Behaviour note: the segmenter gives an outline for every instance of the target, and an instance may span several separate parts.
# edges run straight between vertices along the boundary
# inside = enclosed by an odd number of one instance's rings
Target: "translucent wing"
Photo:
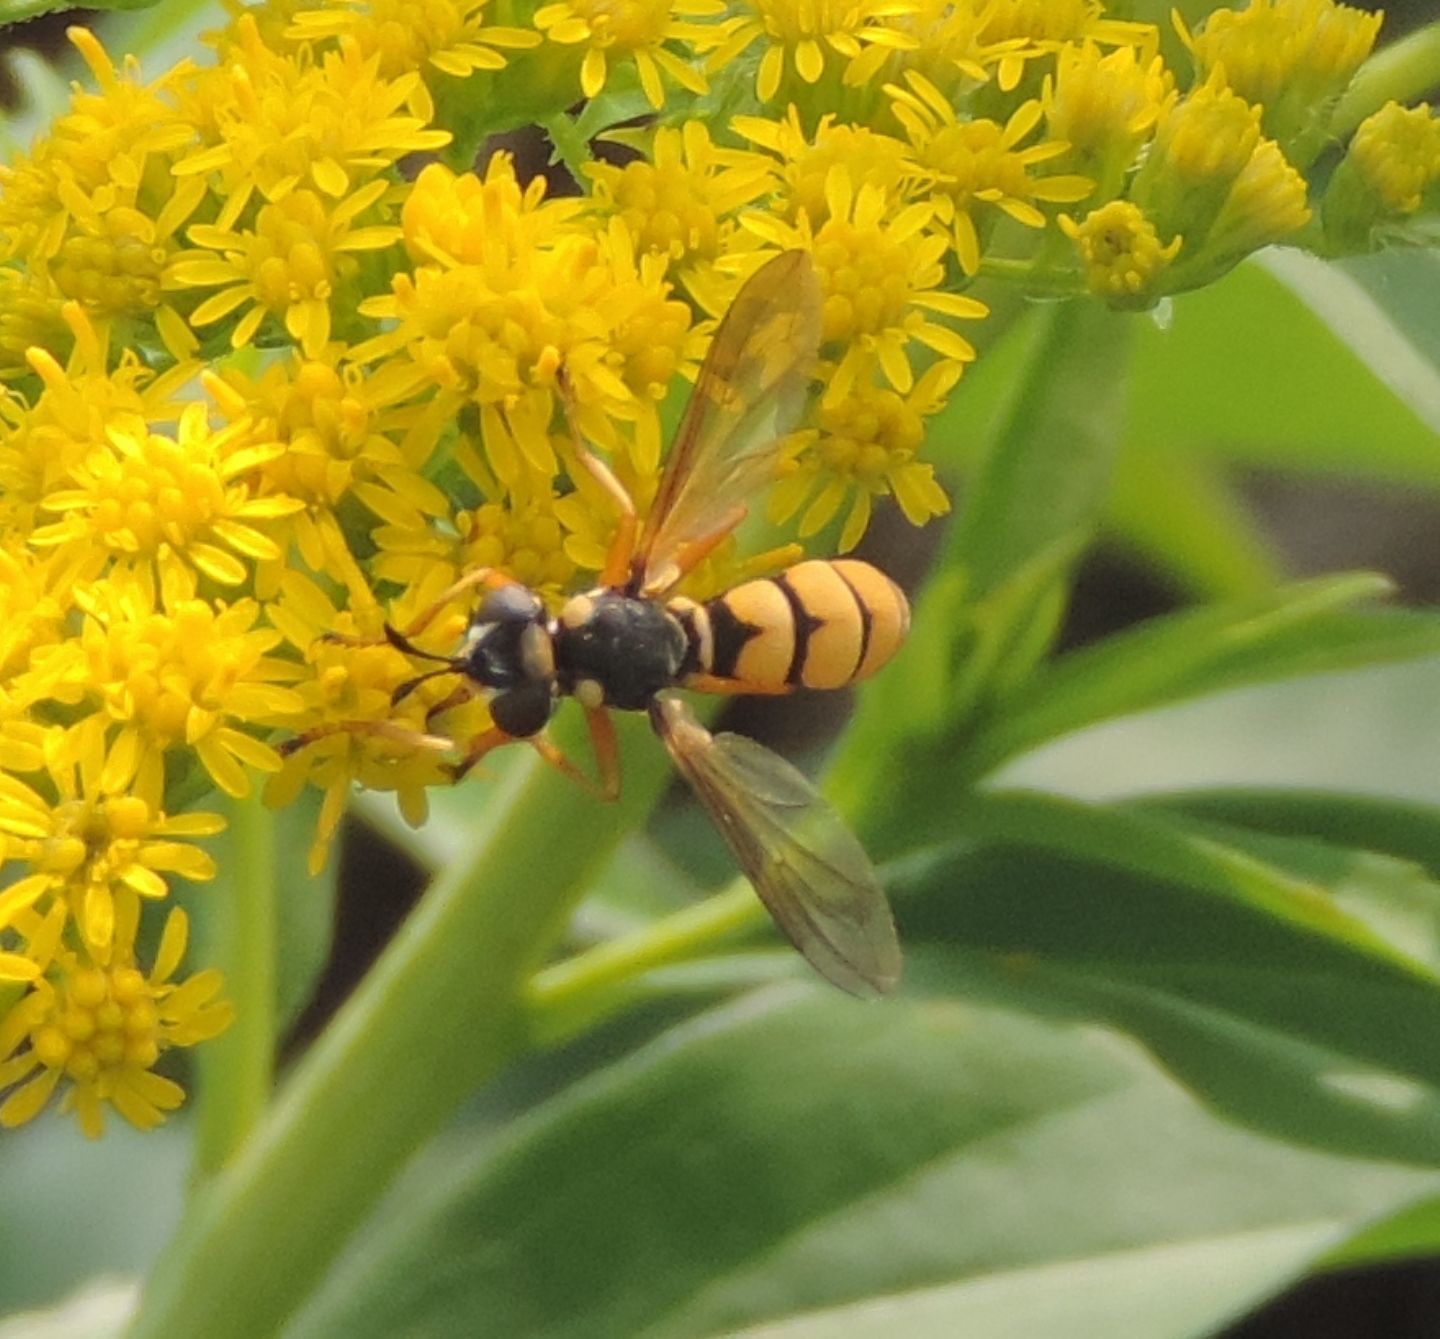
[[[677,582],[694,560],[739,523],[755,495],[771,480],[779,441],[793,428],[802,410],[821,332],[821,299],[818,281],[807,253],[789,250],[766,263],[745,283],[717,329],[673,443],[654,504],[639,541],[643,593],[652,596],[662,594]]]
[[[778,926],[817,971],[835,985],[857,996],[888,992],[900,979],[901,953],[889,907],[864,850],[845,824],[805,777],[781,757],[753,741],[733,734],[710,735],[677,699],[657,699],[651,718],[677,765],[704,804]]]

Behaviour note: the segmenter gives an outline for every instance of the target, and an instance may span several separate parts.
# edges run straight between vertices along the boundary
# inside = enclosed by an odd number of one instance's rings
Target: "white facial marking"
[[[596,709],[603,705],[604,699],[603,687],[599,682],[592,679],[583,679],[576,683],[574,694],[577,701],[587,709]]]

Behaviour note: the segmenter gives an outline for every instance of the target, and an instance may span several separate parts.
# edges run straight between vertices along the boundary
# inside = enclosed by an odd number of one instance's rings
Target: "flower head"
[[[579,78],[580,90],[586,98],[594,98],[605,88],[612,62],[632,60],[650,106],[659,110],[665,101],[662,73],[686,90],[700,95],[708,89],[701,71],[670,48],[675,44],[702,42],[710,38],[710,30],[685,19],[724,13],[723,0],[558,0],[540,7],[533,16],[536,27],[553,43],[583,50]]]
[[[165,1051],[198,1043],[222,1032],[234,1016],[232,1006],[218,999],[223,984],[219,972],[204,970],[179,983],[172,979],[184,955],[188,931],[186,914],[176,907],[170,911],[155,960],[147,974],[133,958],[138,919],[128,914],[117,920],[113,955],[106,964],[95,963],[59,943],[59,919],[30,915],[30,950],[45,973],[0,1022],[0,1088],[12,1089],[0,1108],[0,1125],[12,1127],[34,1118],[63,1086],[62,1109],[74,1111],[83,1132],[93,1138],[102,1134],[107,1106],[139,1129],[152,1129],[183,1102],[184,1090],[153,1070]]]
[[[951,504],[934,476],[933,466],[915,459],[925,439],[925,419],[937,412],[960,377],[961,365],[942,361],[925,372],[905,396],[874,382],[856,384],[844,397],[827,397],[820,405],[817,427],[799,435],[784,478],[771,494],[770,516],[777,523],[783,523],[804,509],[798,528],[802,537],[815,534],[833,519],[848,497],[851,505],[837,543],[841,553],[852,549],[868,527],[874,497],[893,495],[905,516],[916,526],[949,511]]]
[[[988,119],[961,120],[938,89],[913,71],[907,77],[908,88],[889,87],[894,113],[906,130],[917,164],[931,175],[939,219],[952,226],[955,250],[963,271],[973,275],[980,266],[981,235],[975,219],[992,206],[1025,227],[1042,228],[1046,218],[1034,202],[1072,202],[1089,196],[1094,186],[1088,178],[1072,175],[1042,176],[1032,169],[1065,153],[1064,142],[1043,141],[1027,147],[1019,147],[1041,121],[1040,103],[1031,100],[1018,107],[1004,126]]]
[[[1202,81],[1218,71],[1235,94],[1262,108],[1263,129],[1289,153],[1303,156],[1323,143],[1330,100],[1345,88],[1374,45],[1383,16],[1326,0],[1252,0],[1243,10],[1215,8],[1193,34],[1180,25]],[[1303,149],[1296,143],[1303,137],[1309,142]]]
[[[1065,215],[1059,219],[1060,226],[1074,244],[1090,292],[1118,306],[1151,306],[1164,292],[1159,280],[1181,249],[1182,240],[1178,235],[1162,245],[1154,226],[1137,205],[1127,200],[1113,200],[1095,209],[1078,222]]]
[[[751,13],[726,21],[724,40],[709,57],[708,67],[713,70],[727,65],[758,42],[763,46],[755,89],[761,102],[774,103],[784,85],[787,100],[800,102],[805,89],[817,85],[828,71],[844,76],[846,82],[873,75],[876,71],[861,58],[868,46],[898,51],[915,47],[918,40],[895,21],[915,10],[914,0],[746,0]]]

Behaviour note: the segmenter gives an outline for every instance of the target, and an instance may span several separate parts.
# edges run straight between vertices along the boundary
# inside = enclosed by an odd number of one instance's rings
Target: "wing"
[[[823,977],[851,994],[870,995],[891,991],[901,976],[901,953],[888,903],[862,846],[827,802],[799,771],[778,755],[751,740],[732,734],[710,735],[678,699],[660,699],[652,709],[652,720],[676,763],[710,813],[780,930]]]
[[[656,497],[638,544],[644,595],[665,594],[695,561],[739,523],[755,495],[771,481],[779,444],[800,417],[821,338],[821,299],[819,285],[808,253],[792,249],[765,263],[743,286],[718,327],[672,445]]]

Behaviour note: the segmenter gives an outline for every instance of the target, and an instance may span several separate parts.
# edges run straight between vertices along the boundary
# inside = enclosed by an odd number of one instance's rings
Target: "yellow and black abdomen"
[[[742,691],[783,692],[796,687],[837,688],[866,677],[880,669],[895,653],[909,629],[909,608],[903,592],[885,575],[862,561],[845,559],[805,561],[774,577],[749,581],[702,605],[686,599],[672,599],[666,606],[685,631],[689,649],[679,682],[705,688],[704,679],[719,680]]]

